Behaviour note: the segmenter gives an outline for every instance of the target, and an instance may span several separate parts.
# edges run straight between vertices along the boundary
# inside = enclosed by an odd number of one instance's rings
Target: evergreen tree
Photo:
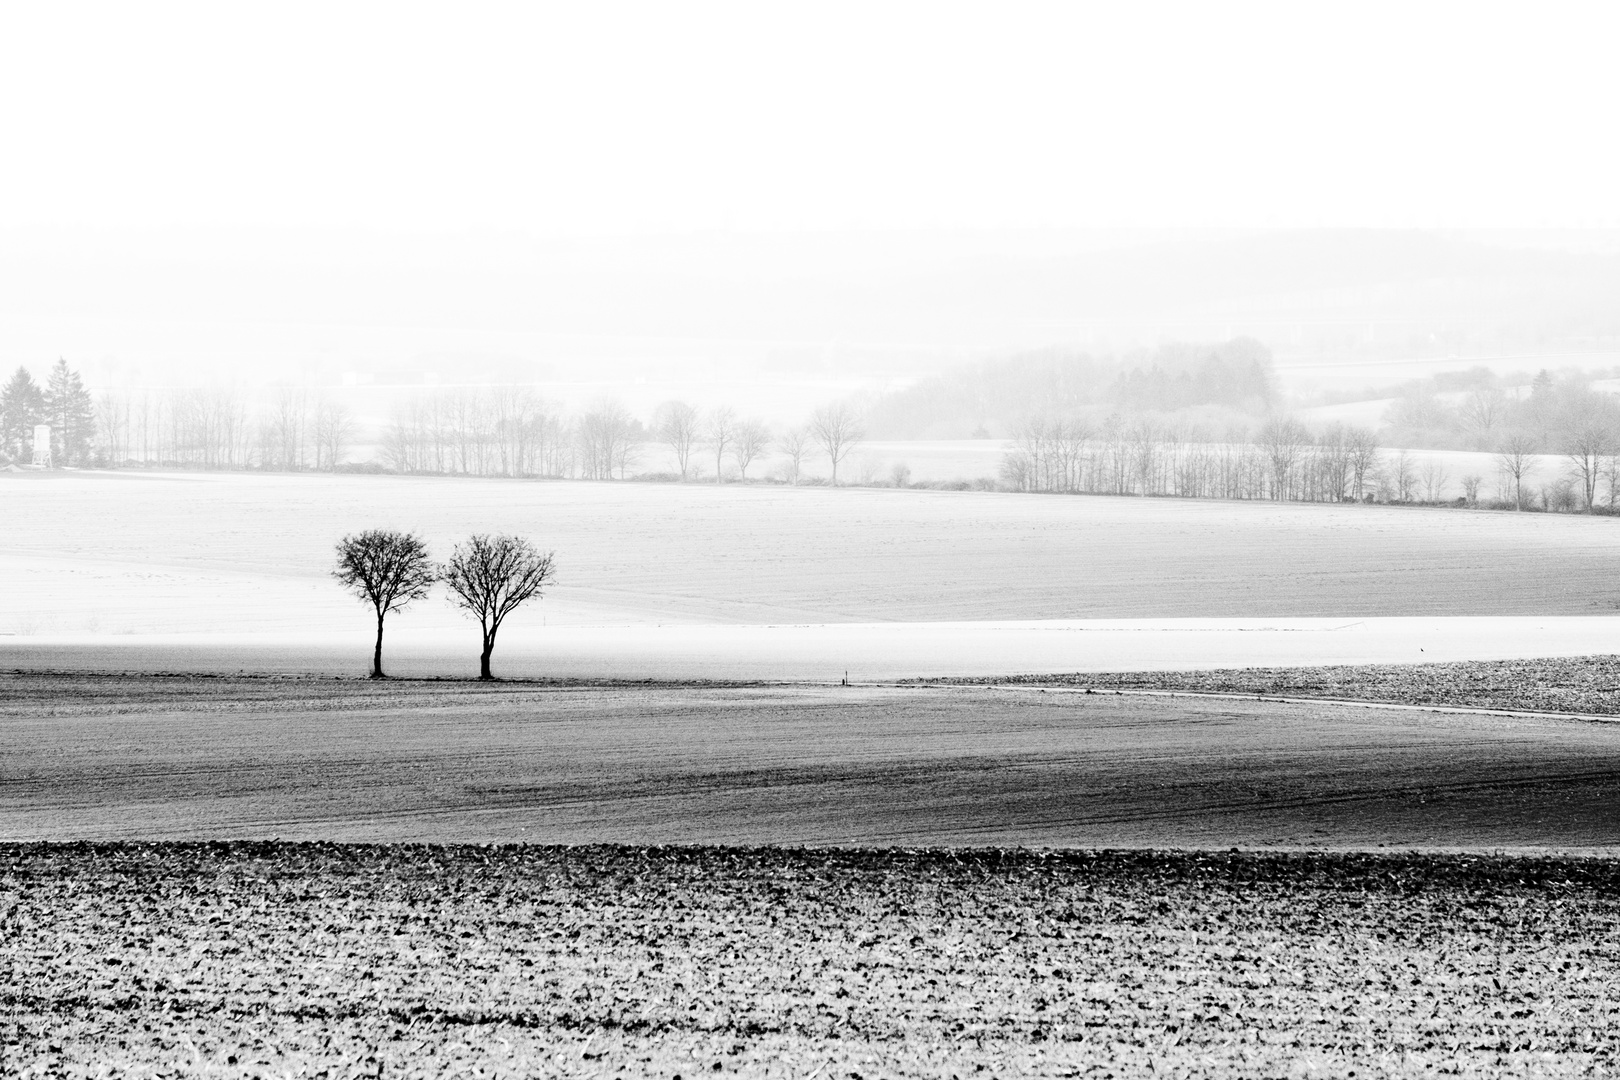
[[[32,438],[34,425],[44,422],[44,394],[25,367],[19,367],[0,392],[0,456],[24,460],[30,459],[32,454]]]
[[[52,457],[56,465],[83,465],[89,461],[94,428],[94,405],[90,392],[85,388],[78,374],[70,369],[64,359],[59,359],[51,370],[44,396],[44,422],[52,425]]]

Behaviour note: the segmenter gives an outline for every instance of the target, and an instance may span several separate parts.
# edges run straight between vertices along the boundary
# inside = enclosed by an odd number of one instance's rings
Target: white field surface
[[[440,555],[471,530],[520,532],[556,549],[563,576],[544,601],[513,616],[496,650],[497,673],[515,676],[617,678],[824,679],[1261,665],[1500,658],[1620,652],[1620,523],[1613,519],[1398,508],[752,486],[551,483],[433,478],[78,473],[0,474],[0,670],[267,671],[363,674],[369,650],[369,614],[326,577],[338,535],[373,525],[420,529]],[[460,675],[475,670],[476,630],[438,596],[390,619],[386,654],[397,675]]]
[[[495,673],[500,677],[600,680],[850,681],[1115,671],[1182,670],[1359,663],[1412,663],[1620,653],[1620,617],[1400,617],[1363,619],[1077,621],[783,625],[653,625],[520,627],[502,633],[495,655]],[[343,633],[241,633],[140,635],[55,634],[0,639],[0,671],[146,673],[365,675],[369,668],[372,639],[363,631]],[[478,673],[478,637],[474,628],[428,630],[412,627],[407,616],[385,637],[385,667],[394,677],[472,677]]]

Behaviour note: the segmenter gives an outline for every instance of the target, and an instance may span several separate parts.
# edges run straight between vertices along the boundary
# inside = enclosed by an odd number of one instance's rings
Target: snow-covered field
[[[883,680],[1077,672],[1178,670],[1355,663],[1400,663],[1620,654],[1620,618],[1568,616],[1332,619],[863,623],[796,625],[651,625],[522,627],[502,633],[495,655],[496,675],[512,678],[704,680]],[[373,642],[363,627],[349,632],[299,633],[289,632],[140,635],[62,634],[0,638],[0,670],[175,673],[365,675]],[[478,637],[475,628],[420,630],[405,615],[385,638],[385,662],[391,675],[410,677],[469,677],[478,674]]]
[[[342,533],[380,525],[421,530],[439,555],[471,531],[518,531],[557,551],[562,577],[546,600],[513,616],[495,655],[504,674],[644,678],[865,678],[1009,672],[1536,656],[1620,652],[1619,523],[1613,519],[1392,508],[886,490],[543,482],[346,476],[83,474],[0,477],[0,668],[357,671],[367,649],[367,613],[326,576]],[[388,652],[400,674],[462,673],[474,658],[472,626],[439,597],[390,619]]]

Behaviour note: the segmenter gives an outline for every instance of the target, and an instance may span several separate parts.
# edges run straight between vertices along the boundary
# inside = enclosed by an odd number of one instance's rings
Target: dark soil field
[[[0,687],[0,1076],[784,1076],[1611,1076],[1620,1051],[1620,723],[1247,699],[1087,694],[1077,679],[1058,686],[562,685],[308,679],[7,675]],[[1288,691],[1445,702],[1482,685],[1445,670],[1294,673]],[[1606,676],[1561,677],[1550,667],[1543,681],[1590,698]]]
[[[1620,852],[1620,725],[1243,700],[1125,697],[973,687],[679,686],[564,687],[438,682],[0,676],[0,840],[282,839],[352,841],[1140,847],[1411,848]]]
[[[1620,1049],[1620,866],[1605,860],[1398,855],[950,852],[604,848],[136,844],[0,846],[0,1069],[6,1076],[785,1076],[1609,1076]]]

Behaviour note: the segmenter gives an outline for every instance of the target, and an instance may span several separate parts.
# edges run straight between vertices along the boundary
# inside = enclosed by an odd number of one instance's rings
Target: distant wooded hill
[[[1210,406],[1251,415],[1265,412],[1277,399],[1273,357],[1265,345],[1251,338],[1238,338],[1219,344],[1173,344],[1120,357],[1097,356],[1075,350],[1046,349],[977,364],[923,380],[911,387],[879,397],[870,408],[868,430],[871,437],[882,439],[947,439],[977,437],[1011,437],[1033,416],[1067,416],[1096,412],[1169,412]]]

